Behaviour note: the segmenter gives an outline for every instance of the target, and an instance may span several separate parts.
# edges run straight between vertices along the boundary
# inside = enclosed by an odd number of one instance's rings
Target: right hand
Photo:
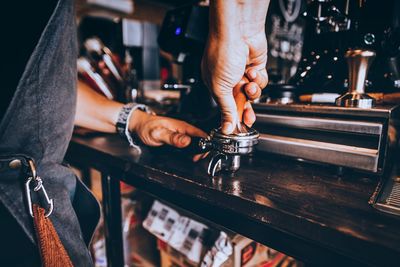
[[[220,38],[210,33],[202,62],[202,73],[204,82],[212,92],[221,109],[222,115],[222,132],[226,134],[232,133],[237,123],[243,121],[246,125],[251,126],[255,120],[255,115],[250,103],[242,100],[240,104],[245,106],[238,106],[236,100],[242,96],[236,92],[241,90],[246,96],[248,100],[253,100],[261,96],[261,89],[265,88],[268,82],[268,76],[266,71],[267,53],[267,41],[263,27],[259,32],[251,36],[244,38],[239,34],[225,38]],[[243,110],[243,118],[239,117],[238,110]]]

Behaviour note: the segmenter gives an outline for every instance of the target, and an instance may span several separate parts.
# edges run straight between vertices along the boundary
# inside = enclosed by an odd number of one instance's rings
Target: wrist
[[[261,33],[265,34],[265,24],[266,16],[269,4],[269,0],[210,0],[210,18],[209,37],[214,39],[223,40],[230,40],[240,38],[246,39]]]
[[[239,25],[239,20],[232,20],[231,18],[238,18],[238,4],[236,0],[231,1],[231,0],[226,1],[214,0],[210,0],[209,27],[209,39],[224,40],[224,39],[228,40],[235,36],[238,36],[238,31],[235,31]]]
[[[116,124],[116,128],[117,132],[121,137],[125,137],[131,146],[139,148],[134,142],[134,138],[132,134],[136,131],[142,121],[144,121],[143,114],[136,111],[143,111],[141,112],[146,113],[152,114],[152,111],[146,106],[142,104],[133,103],[129,103],[124,105],[120,111],[118,115],[118,119]]]
[[[128,129],[130,133],[134,133],[137,132],[143,122],[146,121],[149,116],[151,116],[151,114],[149,114],[146,112],[139,109],[136,109],[131,116],[129,124]]]

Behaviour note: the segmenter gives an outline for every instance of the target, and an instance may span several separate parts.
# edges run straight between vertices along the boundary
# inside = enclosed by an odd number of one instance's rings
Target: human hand
[[[183,121],[161,116],[153,115],[147,113],[140,110],[135,110],[131,117],[131,120],[129,124],[129,132],[135,132],[136,134],[145,145],[152,146],[160,146],[166,144],[179,148],[186,148],[191,142],[191,137],[207,137],[207,134],[201,130]],[[206,156],[205,154],[194,155],[193,160],[197,161]]]
[[[211,89],[214,96],[221,109],[222,115],[222,131],[228,134],[232,132],[237,122],[243,121],[246,125],[251,126],[255,120],[255,115],[250,103],[246,102],[244,106],[237,106],[237,104],[244,105],[243,101],[238,101],[238,95],[245,93],[248,100],[253,100],[260,97],[262,89],[267,85],[268,79],[266,70],[267,52],[267,46],[265,34],[261,33],[248,40],[244,40],[240,38],[230,41],[219,40],[212,37],[209,39],[202,62],[202,70],[203,78],[207,86]]]
[[[268,79],[266,70],[267,54],[267,42],[265,34],[265,18],[269,1],[265,0],[251,1],[239,1],[235,4],[227,1],[217,0],[210,3],[210,28],[208,40],[203,57],[202,64],[202,74],[204,82],[212,92],[214,97],[221,108],[222,116],[222,131],[226,134],[231,134],[237,124],[242,121],[250,127],[255,121],[255,115],[250,103],[245,100],[253,100],[257,98],[261,95],[261,90],[267,85]]]

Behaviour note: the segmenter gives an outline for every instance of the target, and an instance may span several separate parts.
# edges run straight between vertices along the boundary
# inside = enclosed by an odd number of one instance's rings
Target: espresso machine
[[[279,7],[286,7],[285,12],[298,10],[297,14],[306,22],[303,51],[297,70],[293,76],[285,81],[272,79],[257,103],[252,103],[258,119],[252,129],[247,129],[248,135],[242,136],[238,133],[232,136],[224,136],[218,129],[212,130],[209,138],[193,142],[204,151],[213,151],[208,171],[211,176],[217,175],[219,171],[236,171],[240,164],[240,157],[250,154],[256,150],[254,157],[268,157],[275,154],[313,163],[336,166],[339,174],[349,170],[367,174],[389,182],[382,183],[382,193],[376,193],[370,203],[379,209],[396,213],[396,209],[400,210],[400,203],[394,201],[400,190],[396,176],[387,174],[395,166],[398,153],[398,136],[400,117],[400,108],[395,101],[388,102],[374,96],[400,93],[399,63],[400,59],[400,2],[392,1],[386,5],[377,5],[376,1],[324,0],[306,1],[293,0],[285,1],[281,0]],[[161,48],[173,53],[192,74],[197,73],[197,92],[208,92],[200,80],[200,59],[206,38],[207,8],[201,7],[204,12],[194,12],[198,7],[185,7],[169,12],[160,33],[159,42]],[[313,101],[304,102],[300,101],[304,94],[329,93],[335,97],[323,102]],[[189,97],[182,100],[190,104],[196,103]]]
[[[397,32],[397,19],[393,17],[393,22],[387,22],[379,29],[368,27],[366,16],[374,6],[367,6],[368,0],[356,4],[352,1],[309,1],[303,14],[306,18],[308,30],[306,36],[303,56],[297,72],[287,84],[274,84],[266,87],[268,98],[264,97],[254,106],[257,116],[257,121],[254,127],[260,134],[258,150],[273,153],[365,171],[378,174],[384,170],[388,152],[393,141],[388,129],[398,112],[397,106],[374,106],[375,101],[365,92],[373,86],[380,87],[385,91],[396,90],[396,73],[397,64],[386,64],[392,67],[392,75],[380,74],[372,64],[382,64],[377,54],[391,55],[391,59],[381,55],[387,62],[393,62],[394,51],[398,42],[392,33]],[[183,82],[193,81],[191,91],[182,101],[182,106],[188,106],[200,114],[206,114],[213,110],[212,101],[200,79],[200,61],[207,34],[208,7],[186,6],[168,12],[158,38],[160,48],[173,54],[178,62],[183,65],[184,75]],[[324,105],[302,104],[297,101],[297,95],[306,92],[332,92],[336,92],[344,95],[336,100],[337,104]],[[350,34],[354,37],[347,43],[341,39]],[[373,77],[383,76],[387,78],[384,82]],[[207,101],[197,101],[200,93]],[[331,72],[321,78],[321,72]],[[183,113],[187,114],[189,110],[182,108]],[[388,42],[392,52],[387,52]],[[328,84],[324,79],[334,80]],[[332,42],[324,41],[332,39],[339,40]],[[298,4],[298,9],[302,10],[302,5]],[[200,102],[202,107],[196,108]],[[341,63],[334,64],[329,61]]]
[[[302,57],[296,72],[286,83],[296,86],[298,95],[309,93],[329,92],[340,94],[347,90],[347,61],[344,55],[349,48],[360,48],[368,50],[373,50],[376,54],[376,58],[373,63],[366,81],[366,91],[391,93],[398,91],[400,82],[399,69],[400,57],[399,53],[400,37],[400,26],[399,22],[400,12],[400,2],[391,0],[386,1],[384,5],[376,1],[367,0],[363,1],[337,0],[323,0],[319,1],[309,1],[303,14],[306,24]]]
[[[294,103],[290,104],[260,103],[253,105],[257,115],[255,127],[260,133],[260,138],[258,150],[292,157],[300,159],[340,166],[379,175],[383,173],[386,167],[393,159],[398,140],[398,121],[400,117],[400,108],[396,105],[375,105],[376,100],[365,93],[365,84],[370,66],[375,56],[375,52],[370,50],[356,49],[349,49],[344,56],[348,62],[348,91],[337,98],[335,104],[308,104]]]
[[[400,1],[389,1],[383,5],[377,1],[345,1],[319,0],[308,1],[306,9],[303,13],[307,23],[302,57],[296,73],[285,83],[279,83],[266,88],[265,95],[258,103],[253,105],[257,118],[254,128],[260,132],[258,151],[288,156],[298,160],[336,166],[339,174],[349,170],[364,173],[377,178],[380,182],[376,192],[371,198],[370,204],[382,211],[400,215],[400,184],[397,165],[399,147],[400,97],[399,77],[400,55],[400,37],[399,33]],[[323,95],[328,96],[329,100],[320,100]]]
[[[383,173],[388,163],[393,161],[393,152],[397,142],[397,121],[399,117],[399,107],[394,103],[383,103],[382,99],[375,99],[371,93],[392,94],[400,94],[398,70],[400,61],[400,2],[390,1],[385,5],[380,5],[377,1],[319,0],[308,1],[302,15],[306,22],[303,52],[297,71],[287,82],[272,84],[264,90],[265,94],[254,107],[257,117],[255,128],[260,132],[259,150],[311,161],[329,164],[378,175]],[[333,95],[329,101],[299,101],[306,95],[314,96],[320,93]]]

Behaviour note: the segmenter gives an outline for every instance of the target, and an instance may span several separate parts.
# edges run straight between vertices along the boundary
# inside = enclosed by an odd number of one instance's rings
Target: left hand
[[[183,121],[178,120],[166,117],[148,114],[139,110],[135,110],[131,117],[130,126],[130,132],[135,132],[143,143],[149,146],[160,146],[166,144],[179,148],[187,147],[191,142],[191,137],[207,137],[207,134],[203,131]],[[197,161],[206,156],[204,153],[193,157],[193,161]]]

